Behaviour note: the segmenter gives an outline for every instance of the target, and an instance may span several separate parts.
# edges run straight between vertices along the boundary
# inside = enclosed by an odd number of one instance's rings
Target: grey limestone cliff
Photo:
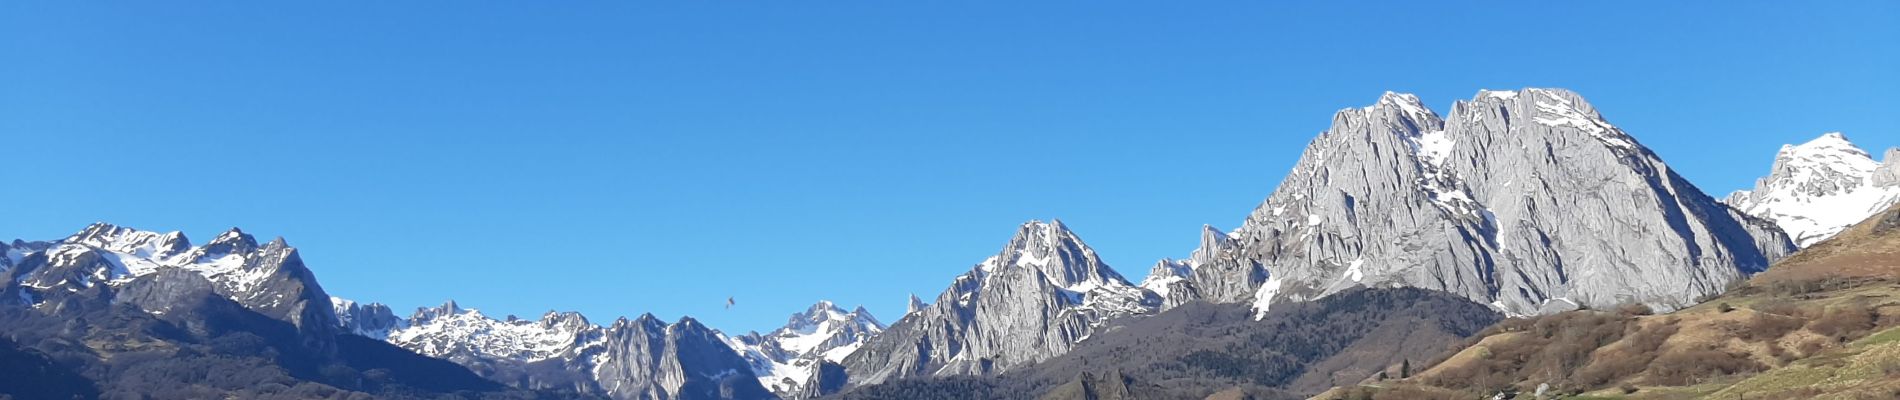
[[[1416,287],[1450,292],[1516,314],[1534,314],[1581,306],[1606,307],[1638,301],[1665,310],[1687,305],[1769,265],[1794,250],[1787,238],[1767,222],[1741,214],[1717,202],[1675,173],[1655,154],[1601,116],[1593,106],[1573,92],[1551,89],[1528,89],[1517,91],[1487,91],[1452,105],[1449,118],[1442,118],[1411,95],[1387,93],[1371,106],[1338,111],[1330,128],[1312,141],[1280,186],[1231,233],[1207,229],[1183,273],[1206,301],[1251,302],[1259,313],[1280,302],[1312,300],[1354,287]]]

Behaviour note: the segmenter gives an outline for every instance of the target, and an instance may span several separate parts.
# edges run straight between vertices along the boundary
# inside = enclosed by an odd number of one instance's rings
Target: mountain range
[[[331,310],[329,299],[297,252],[281,238],[260,246],[251,235],[232,229],[197,247],[182,234],[149,232],[96,223],[60,241],[0,243],[0,333],[6,337],[8,358],[38,364],[33,373],[52,379],[32,393],[59,398],[341,398],[370,396],[384,398],[433,398],[443,396],[494,398],[541,398],[545,394],[514,389],[481,378],[454,364],[409,352],[383,342],[343,333]]]
[[[0,309],[18,323],[6,330],[16,358],[68,365],[103,392],[136,392],[150,377],[117,373],[118,354],[214,350],[235,336],[256,337],[277,357],[247,361],[286,372],[263,379],[303,390],[391,397],[449,395],[636,399],[807,398],[954,383],[1028,385],[1027,393],[1092,391],[1144,378],[1150,393],[1200,393],[1167,384],[1225,385],[1273,396],[1313,392],[1382,372],[1391,357],[1339,356],[1333,351],[1373,352],[1393,338],[1410,354],[1471,335],[1497,317],[1468,310],[1526,317],[1637,304],[1666,313],[1721,294],[1790,255],[1900,201],[1900,150],[1888,150],[1884,165],[1837,133],[1781,149],[1771,170],[1754,188],[1717,200],[1694,186],[1578,94],[1556,88],[1480,92],[1440,116],[1413,95],[1387,92],[1369,106],[1339,110],[1271,194],[1231,231],[1206,226],[1199,232],[1200,246],[1183,259],[1160,259],[1141,282],[1128,281],[1060,220],[1024,222],[995,254],[976,262],[930,301],[911,295],[907,313],[887,326],[865,310],[819,301],[771,332],[730,335],[685,317],[669,322],[647,314],[597,324],[579,313],[551,311],[536,318],[494,317],[451,301],[399,316],[390,306],[331,297],[283,238],[263,244],[236,228],[195,247],[183,236],[96,223],[63,240],[0,244]],[[1100,343],[1194,342],[1153,332],[1219,326],[1229,334],[1333,317],[1400,325],[1425,323],[1353,307],[1411,298],[1463,317],[1415,335],[1361,329],[1317,354],[1284,349],[1246,356],[1247,362],[1301,364],[1254,375],[1210,372],[1192,376],[1131,371],[1058,379],[1040,366],[1082,366],[1126,351]],[[1129,368],[1200,365],[1211,354],[1148,349],[1154,363]],[[126,331],[160,344],[108,349],[85,343]],[[112,317],[91,329],[52,328],[73,316]],[[258,381],[248,381],[191,390],[254,390]],[[1212,352],[1232,344],[1218,339],[1195,348]],[[1352,294],[1335,306],[1317,302]],[[1330,365],[1311,375],[1306,364]]]

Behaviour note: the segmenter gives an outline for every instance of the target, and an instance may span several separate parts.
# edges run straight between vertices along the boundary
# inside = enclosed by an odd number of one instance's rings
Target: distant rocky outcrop
[[[1160,303],[1154,294],[1132,285],[1105,263],[1063,223],[1034,221],[1023,224],[1001,252],[981,262],[961,276],[930,305],[909,314],[842,361],[854,386],[899,378],[945,375],[980,375],[997,373],[1064,353],[1110,318],[1147,313]]]

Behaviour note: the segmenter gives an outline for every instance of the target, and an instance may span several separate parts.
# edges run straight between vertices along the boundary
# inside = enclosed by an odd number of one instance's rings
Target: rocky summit
[[[1097,253],[1060,221],[1024,223],[999,253],[989,257],[958,278],[932,303],[906,315],[875,339],[848,356],[842,362],[854,386],[903,377],[994,373],[1062,354],[1107,319],[1151,312],[1160,302],[1152,293],[1134,286],[1097,257]]]
[[[823,367],[828,364],[832,366],[882,332],[886,327],[861,306],[848,312],[830,301],[820,301],[804,311],[792,315],[785,326],[766,334],[751,332],[745,335],[724,338],[726,342],[746,359],[763,386],[782,397],[801,397],[806,392],[823,392],[814,386],[822,380]]]
[[[1803,248],[1830,237],[1900,201],[1900,148],[1889,149],[1881,162],[1876,162],[1868,152],[1853,143],[1843,133],[1826,134],[1800,145],[1784,145],[1777,154],[1769,175],[1759,179],[1752,190],[1737,191],[1729,195],[1725,202],[1749,214],[1773,221]]]
[[[1484,91],[1452,105],[1449,117],[1441,117],[1410,94],[1387,93],[1371,106],[1337,111],[1331,127],[1314,139],[1276,190],[1232,232],[1204,229],[1200,246],[1185,262],[1165,261],[1143,286],[1168,294],[1173,305],[1195,297],[1216,302],[1251,302],[1258,313],[1284,302],[1313,300],[1357,286],[1422,288],[1446,291],[1519,315],[1638,302],[1663,310],[1685,306],[1763,268],[1795,249],[1773,224],[1731,209],[1691,185],[1633,137],[1611,123],[1580,95],[1561,89],[1526,89],[1515,91]]]

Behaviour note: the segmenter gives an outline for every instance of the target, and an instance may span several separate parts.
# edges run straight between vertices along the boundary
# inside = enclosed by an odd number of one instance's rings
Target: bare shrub
[[[1748,318],[1737,335],[1746,340],[1771,340],[1779,338],[1790,332],[1801,328],[1806,323],[1803,319],[1765,311],[1756,313]]]
[[[1785,349],[1777,343],[1771,342],[1766,343],[1768,354],[1780,362],[1784,365],[1794,361],[1800,359],[1800,356]]]
[[[1900,360],[1890,359],[1880,360],[1879,367],[1882,373],[1887,377],[1891,379],[1900,378]]]
[[[1826,344],[1820,340],[1808,340],[1797,345],[1797,349],[1801,353],[1801,357],[1811,357],[1827,349]]]
[[[1811,319],[1812,315],[1810,309],[1792,301],[1781,299],[1763,301],[1749,307],[1760,312],[1804,319]]]
[[[1744,354],[1732,353],[1714,349],[1703,348],[1674,352],[1660,356],[1651,364],[1652,380],[1656,383],[1665,385],[1678,386],[1696,384],[1706,379],[1723,376],[1765,370],[1766,366],[1751,360]]]
[[[1569,389],[1578,388],[1586,380],[1594,384],[1604,382],[1618,375],[1614,372],[1629,368],[1640,368],[1644,362],[1642,352],[1623,352],[1634,361],[1616,357],[1581,380],[1576,374],[1593,361],[1592,353],[1602,347],[1618,341],[1634,329],[1635,318],[1617,313],[1576,311],[1556,314],[1516,323],[1506,328],[1522,333],[1504,340],[1495,340],[1484,347],[1488,355],[1451,368],[1441,368],[1437,374],[1426,380],[1428,384],[1446,387],[1467,387],[1489,392],[1511,390],[1516,383],[1528,381],[1549,382],[1555,387]],[[1661,339],[1644,340],[1659,343]]]
[[[1830,308],[1825,315],[1807,324],[1808,329],[1822,335],[1830,337],[1841,342],[1845,342],[1853,338],[1863,336],[1875,327],[1875,317],[1871,311],[1863,307],[1848,306]]]
[[[1632,330],[1622,342],[1627,346],[1596,353],[1596,358],[1573,375],[1573,380],[1584,387],[1597,387],[1614,381],[1621,378],[1639,373],[1648,368],[1662,345],[1680,329],[1676,324],[1672,322],[1642,327],[1636,324],[1631,324]]]
[[[1465,398],[1464,396],[1453,395],[1444,393],[1432,392],[1412,388],[1399,387],[1383,390],[1373,393],[1372,400],[1461,400]]]

